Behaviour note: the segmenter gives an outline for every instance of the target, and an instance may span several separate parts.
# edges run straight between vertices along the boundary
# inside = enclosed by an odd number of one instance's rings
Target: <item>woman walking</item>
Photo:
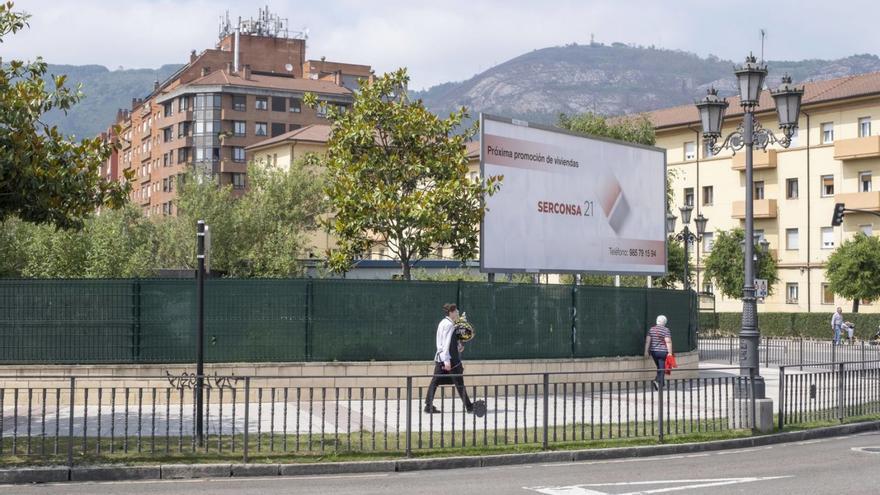
[[[656,317],[656,325],[650,328],[646,337],[645,344],[645,356],[651,355],[657,367],[657,373],[656,378],[652,382],[654,389],[657,390],[664,384],[665,368],[665,364],[667,357],[673,355],[671,335],[670,330],[666,327],[667,319],[663,314]]]

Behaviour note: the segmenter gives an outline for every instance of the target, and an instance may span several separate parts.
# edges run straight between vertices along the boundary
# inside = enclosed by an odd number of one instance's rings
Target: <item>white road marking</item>
[[[717,453],[717,455],[726,455],[744,453],[748,453],[763,450],[769,450],[773,448],[773,446],[764,446],[766,447],[761,447],[742,449],[738,450],[722,451]]]
[[[650,485],[675,484],[685,483],[684,485],[623,493],[618,495],[636,495],[664,493],[700,488],[704,488],[789,478],[793,476],[776,476],[774,477],[756,477],[734,478],[704,479],[664,480],[629,482],[603,483],[548,487],[522,487],[526,489],[547,495],[611,495],[604,492],[590,489],[593,488]]]

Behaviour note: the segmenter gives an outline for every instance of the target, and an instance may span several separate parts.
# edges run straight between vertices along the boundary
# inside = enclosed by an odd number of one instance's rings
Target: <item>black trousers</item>
[[[447,384],[453,384],[457,390],[460,397],[463,403],[466,407],[471,407],[472,404],[467,394],[466,388],[463,380],[463,376],[442,376],[447,373],[443,368],[443,363],[435,363],[434,376],[428,388],[427,393],[426,401],[425,405],[428,407],[432,406],[436,389],[438,385]],[[456,374],[463,374],[463,366],[460,364],[452,368],[449,373]]]

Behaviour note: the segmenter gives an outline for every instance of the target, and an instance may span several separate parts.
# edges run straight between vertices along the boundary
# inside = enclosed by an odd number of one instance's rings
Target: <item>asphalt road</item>
[[[746,449],[661,457],[450,470],[337,476],[207,479],[199,480],[53,484],[25,486],[0,486],[0,494],[103,494],[136,495],[158,494],[265,495],[298,493],[335,494],[477,494],[484,495],[507,494],[585,495],[683,492],[687,493],[720,495],[737,493],[762,494],[808,493],[813,494],[877,494],[880,487],[880,431],[864,434]],[[864,447],[877,447],[877,453],[862,451]]]

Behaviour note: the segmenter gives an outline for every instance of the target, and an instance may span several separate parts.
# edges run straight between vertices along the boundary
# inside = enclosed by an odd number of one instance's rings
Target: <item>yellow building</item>
[[[331,126],[320,124],[312,124],[291,131],[256,143],[245,148],[250,155],[254,164],[264,166],[273,166],[286,170],[310,153],[321,155],[326,153],[327,145],[331,132]],[[324,258],[326,251],[336,245],[327,228],[325,227],[308,234],[307,245],[309,252],[303,253],[303,257],[314,258]]]
[[[798,131],[787,150],[774,144],[754,156],[754,191],[755,235],[770,242],[770,254],[777,259],[779,280],[772,295],[759,306],[760,311],[799,311],[830,312],[838,305],[847,308],[853,303],[834,296],[827,288],[824,270],[828,256],[844,241],[861,231],[871,235],[880,228],[880,219],[870,214],[847,214],[843,226],[831,227],[834,204],[843,201],[847,207],[880,212],[880,184],[875,190],[872,179],[880,174],[880,122],[872,125],[872,120],[880,120],[880,72],[823,81],[806,83]],[[650,112],[648,116],[657,130],[657,146],[667,149],[668,168],[675,171],[673,213],[683,204],[694,205],[694,216],[701,213],[709,219],[706,237],[694,247],[697,270],[696,285],[701,291],[716,293],[716,310],[721,311],[741,311],[741,301],[723,297],[704,276],[703,260],[711,248],[715,231],[744,227],[743,215],[745,190],[744,149],[732,156],[728,149],[713,157],[701,138],[698,112],[693,104]],[[781,137],[772,100],[768,91],[763,91],[756,113],[757,121]],[[739,98],[729,98],[730,103],[723,130],[723,137],[733,131],[743,118]],[[880,303],[861,306],[860,311],[878,312]]]

